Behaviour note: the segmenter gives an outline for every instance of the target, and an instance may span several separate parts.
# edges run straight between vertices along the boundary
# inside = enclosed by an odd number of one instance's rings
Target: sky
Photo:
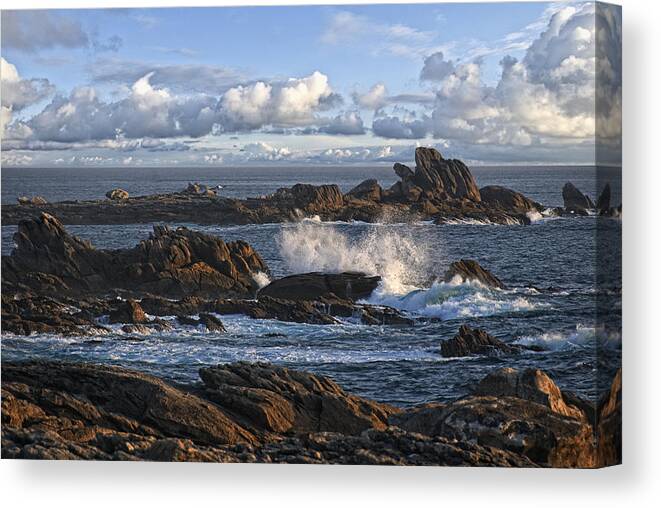
[[[516,3],[119,9],[3,11],[1,16],[2,166],[166,166],[294,164],[372,164],[411,160],[415,146],[435,146],[445,155],[477,164],[585,164],[619,162],[621,127],[621,22],[619,9],[578,2],[548,3]]]

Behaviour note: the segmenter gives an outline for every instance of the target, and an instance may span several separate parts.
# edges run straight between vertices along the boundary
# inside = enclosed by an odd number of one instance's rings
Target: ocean
[[[541,217],[528,226],[515,226],[466,223],[435,225],[429,222],[392,224],[330,223],[311,217],[299,223],[234,226],[203,226],[180,224],[231,240],[242,239],[250,243],[268,263],[272,278],[299,272],[357,270],[383,277],[382,283],[368,302],[393,306],[415,318],[415,327],[365,326],[349,318],[337,325],[310,325],[251,319],[244,316],[221,316],[229,333],[217,334],[179,325],[171,331],[144,336],[140,341],[124,340],[118,325],[112,335],[91,337],[3,336],[1,353],[6,360],[36,357],[111,363],[147,371],[180,382],[196,381],[199,367],[238,360],[267,361],[330,376],[351,392],[401,406],[453,399],[467,393],[472,385],[497,366],[534,367],[546,370],[560,387],[594,400],[612,380],[614,359],[621,355],[621,220],[590,216],[573,218]],[[376,178],[385,188],[397,180],[391,167],[277,167],[261,168],[154,168],[2,169],[2,203],[13,203],[19,195],[41,195],[50,201],[102,198],[108,190],[119,186],[134,195],[177,191],[194,181],[223,187],[220,194],[236,197],[262,195],[296,183],[337,183],[345,192],[366,178]],[[621,204],[620,169],[616,168],[536,167],[478,167],[471,169],[479,185],[505,185],[551,207],[562,205],[561,187],[569,180],[593,198],[607,181],[613,189],[612,206]],[[482,328],[505,342],[541,346],[545,351],[509,356],[446,359],[440,356],[440,341],[451,338],[463,323]],[[66,226],[71,233],[91,241],[96,247],[113,249],[132,246],[149,235],[151,224],[112,226]],[[474,284],[440,282],[449,263],[462,258],[476,259],[506,283],[507,290],[493,290]],[[2,226],[2,254],[11,252],[16,226]]]

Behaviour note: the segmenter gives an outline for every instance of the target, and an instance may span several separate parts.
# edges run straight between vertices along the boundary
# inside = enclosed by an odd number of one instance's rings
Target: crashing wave
[[[575,349],[592,348],[596,346],[612,349],[617,349],[621,347],[621,333],[616,330],[607,330],[603,327],[592,326],[578,323],[574,330],[562,332],[558,331],[544,333],[537,336],[527,336],[521,337],[514,341],[515,344],[530,346],[538,346],[546,350],[550,350],[554,351]]]
[[[373,226],[362,236],[352,239],[331,225],[314,221],[304,221],[290,227],[283,228],[277,240],[281,256],[289,273],[301,273],[317,271],[331,273],[354,271],[362,272],[371,276],[381,276],[383,289],[388,293],[401,294],[415,289],[415,282],[424,280],[428,258],[426,247],[417,239],[386,226]]]

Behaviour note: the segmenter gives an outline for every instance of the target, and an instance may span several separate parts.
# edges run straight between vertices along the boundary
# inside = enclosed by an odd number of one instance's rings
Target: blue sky
[[[2,144],[4,165],[100,165],[308,163],[377,163],[409,158],[415,145],[437,145],[444,153],[478,163],[589,163],[594,160],[596,47],[596,25],[605,27],[608,64],[616,69],[621,28],[617,12],[595,12],[594,3],[522,3],[213,8],[195,8],[4,11],[2,15]],[[617,95],[603,106],[610,119],[617,107]],[[617,126],[606,129],[610,137],[617,138]]]

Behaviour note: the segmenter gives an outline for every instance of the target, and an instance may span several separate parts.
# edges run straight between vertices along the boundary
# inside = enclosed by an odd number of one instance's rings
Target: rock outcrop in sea
[[[544,210],[543,206],[515,191],[501,187],[489,186],[479,189],[470,169],[460,160],[444,158],[441,153],[432,148],[420,147],[415,150],[415,169],[396,162],[393,169],[400,179],[388,189],[383,189],[376,180],[366,180],[345,194],[334,184],[321,185],[297,184],[289,188],[282,188],[268,196],[240,199],[233,199],[221,196],[213,189],[198,183],[190,183],[187,188],[179,192],[131,197],[121,189],[110,191],[106,200],[51,203],[28,201],[20,205],[2,205],[2,219],[4,224],[15,224],[44,212],[57,217],[63,224],[118,224],[164,222],[185,222],[201,224],[251,224],[298,221],[304,218],[317,215],[323,220],[378,222],[385,217],[403,220],[427,219],[440,223],[465,220],[505,224],[530,224],[529,212]]]

